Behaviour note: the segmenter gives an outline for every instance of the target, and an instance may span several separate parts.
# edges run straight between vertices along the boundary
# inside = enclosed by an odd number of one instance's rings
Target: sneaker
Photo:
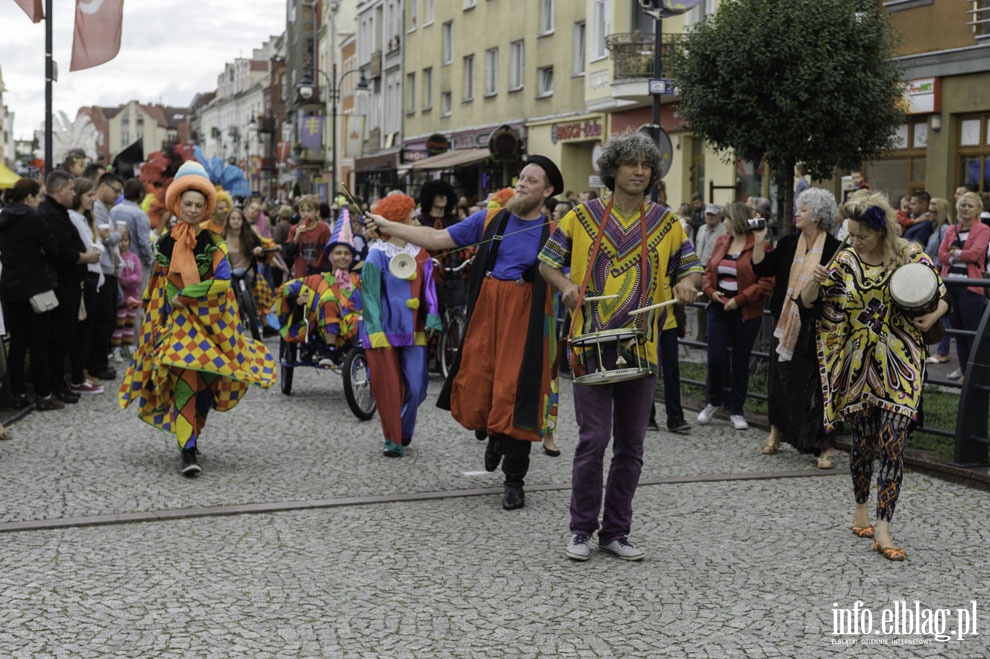
[[[110,358],[114,361],[119,363],[122,362],[124,358],[121,351],[121,347],[116,347],[111,354]]]
[[[587,561],[590,557],[591,551],[589,535],[579,534],[573,534],[570,540],[565,551],[566,555],[570,558],[579,561]]]
[[[649,419],[647,429],[650,431],[659,431],[659,426],[656,420],[654,419]]]
[[[668,431],[679,434],[690,434],[691,427],[686,421],[682,420],[681,421],[670,423],[668,425]]]
[[[643,560],[644,552],[628,541],[626,537],[622,536],[613,540],[605,545],[599,544],[599,549],[610,553],[624,560],[633,561]]]
[[[98,372],[94,373],[90,373],[91,376],[96,378],[100,380],[114,380],[117,376],[116,370],[108,366],[104,369]]]
[[[11,403],[13,408],[18,410],[23,409],[27,407],[31,404],[31,401],[26,393],[18,393],[12,395],[12,399]]]
[[[196,455],[197,449],[194,447],[182,449],[182,460],[181,475],[188,477],[194,477],[199,475],[202,470],[198,464]]]
[[[748,424],[743,415],[734,414],[730,416],[730,421],[735,429],[740,430],[744,430],[749,428]]]
[[[80,398],[79,394],[74,393],[68,389],[64,389],[55,392],[54,395],[60,401],[67,404],[77,404]]]
[[[87,394],[100,394],[104,392],[104,387],[101,385],[85,379],[81,384],[70,384],[69,388],[72,393],[80,395]]]
[[[719,406],[708,404],[698,415],[697,419],[699,423],[706,424],[710,422],[721,408],[721,406]]]
[[[64,409],[65,404],[54,395],[49,395],[48,397],[42,398],[40,397],[36,399],[35,405],[35,409],[39,411],[44,411]]]

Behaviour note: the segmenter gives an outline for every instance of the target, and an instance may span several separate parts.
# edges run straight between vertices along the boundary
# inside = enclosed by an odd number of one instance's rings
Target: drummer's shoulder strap
[[[505,209],[490,209],[487,213],[484,226],[482,247],[479,251],[479,256],[483,256],[485,266],[483,271],[487,277],[493,272],[501,243],[510,215],[509,211]]]

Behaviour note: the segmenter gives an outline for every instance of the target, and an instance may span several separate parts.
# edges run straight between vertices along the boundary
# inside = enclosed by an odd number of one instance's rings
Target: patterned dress
[[[235,296],[230,284],[230,268],[223,239],[210,231],[199,231],[194,251],[201,282],[183,287],[180,275],[168,272],[174,240],[168,235],[159,240],[156,259],[144,300],[145,311],[140,342],[119,390],[119,404],[124,409],[137,399],[139,418],[157,428],[174,433],[181,448],[194,447],[210,409],[225,411],[233,408],[243,397],[250,383],[267,388],[275,383],[275,361],[263,344],[245,337],[239,318]],[[169,301],[178,294],[185,306],[176,309]]]
[[[925,373],[926,348],[920,332],[892,302],[889,290],[890,273],[882,265],[874,266],[862,263],[853,250],[847,249],[839,253],[832,266],[827,283],[822,285],[822,307],[816,346],[824,401],[824,421],[826,429],[832,431],[839,420],[869,407],[875,407],[917,420]],[[935,268],[930,258],[919,248],[912,254],[911,261]],[[939,278],[939,295],[945,297],[945,286]]]

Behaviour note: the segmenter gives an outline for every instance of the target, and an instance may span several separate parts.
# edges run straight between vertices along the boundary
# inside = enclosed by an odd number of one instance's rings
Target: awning
[[[0,161],[0,189],[4,189],[11,188],[21,177],[9,169]]]
[[[416,170],[430,170],[454,168],[475,163],[490,158],[490,151],[486,148],[473,148],[450,151],[442,154],[417,161],[411,164],[411,169]]]

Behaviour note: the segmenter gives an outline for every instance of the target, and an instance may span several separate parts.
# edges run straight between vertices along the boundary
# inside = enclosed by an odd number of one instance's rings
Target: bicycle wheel
[[[370,420],[375,412],[376,406],[370,384],[370,378],[367,360],[363,349],[354,346],[348,353],[343,364],[343,380],[345,396],[349,407],[359,420]]]
[[[441,364],[441,370],[444,378],[446,379],[461,347],[466,330],[466,315],[463,310],[459,309],[448,313],[439,348]]]
[[[280,377],[279,377],[282,393],[290,396],[292,387],[294,369],[297,359],[297,345],[294,343],[288,343],[284,339],[280,339],[279,359],[280,369]]]

